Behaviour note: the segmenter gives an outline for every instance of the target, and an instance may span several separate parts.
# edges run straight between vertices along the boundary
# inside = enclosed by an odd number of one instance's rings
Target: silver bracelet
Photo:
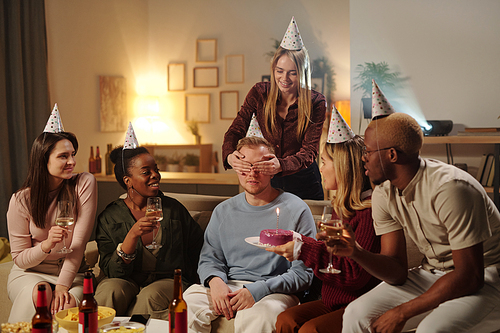
[[[137,254],[137,250],[134,251],[134,253],[130,254],[125,253],[122,249],[122,243],[119,243],[117,247],[117,254],[124,259],[127,260],[131,261],[135,259]]]

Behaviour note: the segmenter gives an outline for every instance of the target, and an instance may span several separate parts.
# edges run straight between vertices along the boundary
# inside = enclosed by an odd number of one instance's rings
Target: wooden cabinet
[[[163,155],[167,157],[171,156],[175,154],[180,156],[184,156],[188,153],[195,154],[200,157],[199,172],[206,173],[213,173],[213,165],[212,160],[213,156],[212,151],[212,144],[196,144],[194,145],[144,145],[152,155]]]
[[[495,165],[493,187],[487,188],[486,187],[486,191],[490,193],[493,192],[493,199],[496,205],[500,210],[500,195],[499,191],[500,185],[500,163],[499,159],[500,151],[500,136],[485,136],[482,135],[478,136],[465,136],[450,136],[424,137],[424,145],[433,144],[444,144],[448,145],[455,144],[494,144],[494,157]]]

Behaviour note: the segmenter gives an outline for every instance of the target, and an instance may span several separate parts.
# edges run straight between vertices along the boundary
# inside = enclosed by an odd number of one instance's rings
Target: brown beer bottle
[[[181,269],[176,269],[174,273],[174,293],[173,298],[169,305],[169,333],[188,333],[187,322],[187,305],[182,296],[183,291],[182,288],[182,280]]]
[[[95,166],[95,172],[98,174],[100,174],[102,170],[102,161],[101,159],[99,146],[97,146],[96,149]]]
[[[107,144],[107,151],[105,155],[105,160],[106,166],[105,164],[106,170],[106,175],[113,175],[113,164],[111,161],[110,156],[112,149],[112,144]]]
[[[46,288],[45,284],[39,284],[38,287],[38,293],[36,305],[36,312],[32,319],[32,333],[52,333],[52,316],[49,310],[47,301],[46,292]]]
[[[96,333],[98,328],[98,305],[93,295],[93,284],[92,280],[93,274],[89,271],[84,272],[83,298],[79,307],[79,316],[78,333]]]
[[[93,146],[91,146],[89,161],[89,173],[90,173],[94,174],[96,171],[96,164],[93,151]]]

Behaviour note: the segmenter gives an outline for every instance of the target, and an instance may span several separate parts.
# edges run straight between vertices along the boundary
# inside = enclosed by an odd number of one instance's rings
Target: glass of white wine
[[[74,224],[74,218],[73,203],[68,200],[59,200],[58,203],[58,210],[56,220],[56,225],[63,227],[67,229],[70,226]],[[74,251],[70,248],[66,248],[66,236],[63,240],[63,248],[62,248],[56,252],[66,254]]]
[[[146,217],[154,217],[155,224],[163,220],[162,202],[160,197],[149,197],[147,200]],[[162,245],[157,243],[155,239],[156,235],[155,230],[157,229],[157,225],[153,230],[153,239],[152,243],[146,246],[146,248],[151,249],[158,249],[162,247]]]
[[[318,227],[319,231],[325,231],[329,239],[339,239],[342,235],[343,224],[342,220],[338,219],[332,219],[332,210],[333,210],[331,206],[325,206],[321,218],[318,222]],[[319,272],[329,274],[337,274],[342,272],[333,266],[333,258],[332,249],[328,249],[329,251],[329,262],[326,268],[320,269],[319,268]]]

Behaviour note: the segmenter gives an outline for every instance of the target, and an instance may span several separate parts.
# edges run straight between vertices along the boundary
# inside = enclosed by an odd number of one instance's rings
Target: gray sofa
[[[212,211],[219,203],[227,199],[229,197],[188,194],[170,193],[165,193],[165,195],[175,198],[181,202],[187,209],[204,230],[208,224]],[[8,297],[6,285],[8,275],[12,266],[12,262],[0,264],[0,295],[0,322],[7,322],[11,306],[12,305]],[[102,277],[98,264],[98,256],[97,245],[95,241],[91,241],[87,245],[85,256],[88,264],[93,268],[94,273],[98,280]],[[408,245],[408,255],[410,267],[418,266],[423,257],[413,243],[409,240]],[[213,323],[212,332],[234,332],[233,323],[222,317]],[[305,200],[311,210],[312,214],[317,216],[322,214],[323,206],[329,202],[321,201]]]

